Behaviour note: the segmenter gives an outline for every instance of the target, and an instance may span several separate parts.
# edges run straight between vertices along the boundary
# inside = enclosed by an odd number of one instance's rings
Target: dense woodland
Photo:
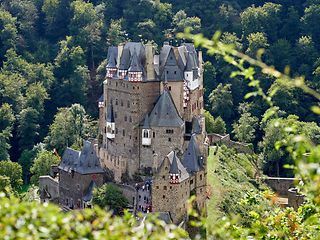
[[[256,154],[239,154],[224,146],[211,147],[208,166],[208,182],[212,189],[212,197],[208,202],[208,221],[199,217],[196,212],[189,212],[201,239],[207,236],[217,239],[320,239],[320,233],[320,129],[319,125],[320,119],[319,96],[306,93],[304,83],[288,83],[289,77],[303,76],[307,85],[320,92],[320,0],[270,1],[248,0],[98,0],[0,0],[0,191],[0,223],[0,237],[13,238],[94,239],[190,239],[183,230],[155,220],[146,220],[145,224],[139,225],[134,218],[127,214],[120,218],[98,208],[65,213],[53,205],[41,205],[34,201],[36,188],[28,187],[30,183],[37,185],[39,176],[49,173],[51,165],[59,163],[59,156],[68,145],[79,150],[83,139],[96,137],[98,112],[97,99],[101,96],[108,47],[126,41],[151,41],[159,49],[165,40],[175,45],[192,39],[177,38],[176,34],[187,28],[194,34],[201,33],[210,39],[216,31],[221,31],[221,44],[232,44],[235,49],[253,58],[259,59],[285,73],[286,79],[263,73],[264,68],[251,68],[246,61],[240,70],[232,64],[227,51],[222,54],[207,55],[214,47],[198,48],[204,51],[205,107],[206,128],[209,133],[230,134],[232,139],[251,144]],[[305,182],[301,189],[306,196],[306,203],[296,211],[290,208],[280,209],[274,203],[274,196],[271,192],[260,193],[266,188],[255,180],[261,171],[270,176],[296,176]],[[111,204],[103,197],[110,188],[106,184],[95,198],[95,202],[102,207]],[[125,203],[119,200],[113,209],[122,208]],[[296,164],[294,170],[283,167],[284,164]],[[12,196],[19,196],[22,201]]]
[[[201,33],[210,38],[218,29],[223,33],[221,40],[225,43],[234,44],[238,50],[255,57],[259,48],[264,48],[262,60],[282,71],[288,72],[291,76],[304,75],[307,83],[315,89],[320,90],[320,29],[318,25],[320,21],[320,0],[301,1],[272,1],[268,2],[255,0],[240,1],[204,0],[174,0],[170,1],[148,0],[88,0],[2,0],[0,7],[0,159],[18,162],[22,167],[24,182],[28,183],[37,163],[55,148],[60,155],[67,145],[78,149],[84,138],[96,137],[96,126],[95,121],[98,115],[97,100],[102,92],[102,82],[105,75],[106,58],[108,46],[131,40],[144,42],[151,41],[159,48],[164,41],[169,41],[173,46],[185,40],[176,38],[176,33],[181,32],[188,26],[193,33]],[[269,107],[259,98],[244,99],[245,94],[253,88],[241,77],[230,77],[233,67],[224,62],[222,58],[205,55],[205,100],[207,111],[206,116],[208,132],[230,133],[233,139],[253,144],[255,151],[260,154],[260,163],[266,174],[288,176],[292,175],[292,171],[282,168],[283,163],[291,163],[290,157],[283,151],[274,150],[274,143],[285,136],[286,132],[280,132],[270,123],[259,123]],[[258,72],[257,75],[264,92],[274,93],[273,100],[274,104],[279,107],[278,114],[284,126],[289,122],[298,122],[300,132],[304,132],[315,142],[320,142],[319,117],[310,111],[310,107],[316,104],[316,98],[304,94],[301,90],[289,87],[281,82]],[[46,168],[57,159],[49,159]]]

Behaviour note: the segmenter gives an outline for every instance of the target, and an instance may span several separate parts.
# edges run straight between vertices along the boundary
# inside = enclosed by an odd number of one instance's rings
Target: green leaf
[[[320,115],[320,107],[316,106],[312,106],[311,109],[311,111],[318,115]]]

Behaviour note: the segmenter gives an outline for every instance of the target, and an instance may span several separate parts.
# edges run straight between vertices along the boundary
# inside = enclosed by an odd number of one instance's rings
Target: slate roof
[[[114,117],[113,105],[111,104],[110,103],[107,111],[107,121],[112,123],[115,122]]]
[[[169,174],[171,170],[173,170],[178,173],[180,173],[180,181],[183,181],[189,178],[189,174],[187,170],[183,165],[178,157],[177,157],[175,152],[173,151],[171,151],[167,156],[170,162],[170,169]],[[175,169],[171,169],[171,167],[173,168],[177,168]],[[176,165],[176,166],[173,165],[177,164]]]
[[[67,172],[71,172],[72,171],[76,172],[80,174],[86,174],[103,173],[104,171],[101,166],[100,162],[95,150],[94,150],[93,145],[92,143],[88,141],[84,141],[84,145],[81,151],[77,151],[70,148],[67,148],[64,153],[62,157],[62,159],[58,168]]]
[[[120,59],[119,69],[122,70],[127,70],[129,68],[130,64],[130,50],[128,48],[124,48],[126,49],[123,49]]]
[[[104,102],[104,94],[102,94],[98,100],[98,102]]]
[[[197,117],[193,117],[192,122],[192,133],[200,134],[202,131],[202,129],[198,118]]]
[[[185,71],[194,71],[192,70],[196,67],[195,64],[194,60],[191,54],[192,53],[187,53],[187,59]]]
[[[184,157],[182,163],[189,173],[191,173],[199,171],[202,167],[203,162],[203,158],[200,153],[198,145],[195,138],[195,134],[193,134],[188,145],[187,151],[184,153]]]
[[[93,192],[94,188],[98,187],[97,186],[95,182],[95,181],[92,180],[89,185],[87,189],[86,190],[85,195],[82,197],[83,201],[87,202],[91,201],[91,200],[93,196]]]
[[[195,71],[196,74],[199,66],[199,62],[198,58],[197,53],[192,43],[185,43],[179,47],[175,47],[168,45],[164,45],[160,51],[159,60],[159,71],[160,79],[164,81],[165,77],[168,81],[180,81],[184,79],[183,71]],[[164,74],[167,73],[167,75]]]
[[[166,90],[164,90],[164,91],[160,96],[149,116],[150,121],[149,122],[151,127],[179,127],[183,126],[184,122],[179,115],[171,96],[170,92]]]
[[[133,60],[140,65],[141,69],[143,65],[145,60],[145,49],[144,45],[140,42],[129,42],[124,45],[122,53],[120,59],[119,69],[122,70],[128,70],[132,64],[132,62]],[[133,58],[135,51],[136,53],[136,60],[134,60],[134,56]]]
[[[142,72],[143,70],[143,68],[142,68],[138,59],[138,57],[136,51],[133,52],[135,53],[133,53],[129,69],[127,70],[130,72]]]
[[[172,160],[169,172],[171,174],[179,174],[179,170],[178,166],[176,153],[174,152],[172,159]]]
[[[112,46],[108,48],[108,53],[107,60],[108,58],[108,63],[106,67],[109,68],[116,68],[117,66],[117,62],[118,48],[113,46]]]

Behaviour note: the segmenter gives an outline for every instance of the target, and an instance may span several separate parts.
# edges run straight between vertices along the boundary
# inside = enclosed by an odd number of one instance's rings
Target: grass
[[[32,185],[30,184],[23,184],[19,190],[19,192],[18,190],[19,194],[26,193],[30,187]]]
[[[256,156],[239,153],[236,153],[233,149],[229,149],[225,146],[220,146],[218,147],[210,147],[210,153],[208,159],[208,183],[211,196],[207,204],[208,212],[208,222],[214,222],[218,219],[227,214],[234,214],[246,211],[239,203],[248,191],[260,192],[260,188],[265,188],[255,181],[254,177],[257,171],[253,162]]]

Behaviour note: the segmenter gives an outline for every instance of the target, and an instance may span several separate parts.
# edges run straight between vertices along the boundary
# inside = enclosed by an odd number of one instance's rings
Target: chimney
[[[147,80],[154,80],[155,78],[154,61],[154,49],[152,44],[151,43],[147,43],[145,46],[146,58],[146,67],[147,77],[146,75]]]
[[[124,45],[122,43],[118,45],[118,50],[117,63],[117,67],[119,70],[120,61]]]

